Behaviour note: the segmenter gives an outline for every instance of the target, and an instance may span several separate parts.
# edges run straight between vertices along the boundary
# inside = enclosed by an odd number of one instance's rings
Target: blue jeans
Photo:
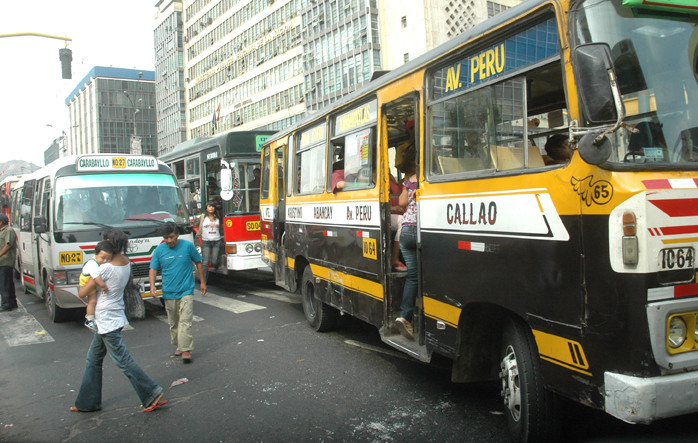
[[[163,388],[153,381],[133,360],[122,339],[121,329],[104,334],[95,334],[87,355],[87,362],[80,389],[74,406],[81,411],[95,411],[101,409],[103,361],[107,351],[118,367],[130,381],[144,407],[148,406],[163,392]]]
[[[418,289],[418,279],[417,256],[416,245],[417,247],[417,230],[415,225],[406,225],[402,227],[400,239],[400,248],[407,270],[407,276],[404,287],[399,316],[404,318],[412,323],[414,307]]]
[[[220,253],[220,241],[208,241],[202,240],[201,252],[203,259],[202,265],[204,270],[204,278],[207,282],[208,274],[208,270],[209,260],[214,269],[218,264],[218,260]]]

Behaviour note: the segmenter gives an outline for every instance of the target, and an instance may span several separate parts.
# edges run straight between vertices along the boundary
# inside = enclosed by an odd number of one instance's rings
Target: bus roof
[[[481,37],[504,24],[519,17],[543,4],[548,3],[552,4],[557,2],[553,0],[524,0],[523,2],[494,16],[470,29],[401,66],[379,77],[353,92],[341,98],[324,108],[319,110],[276,133],[270,140],[280,138],[309,123],[324,116],[333,110],[354,101],[368,93],[372,92],[389,83],[423,67],[427,62],[445,58],[465,43]]]
[[[182,159],[191,155],[202,152],[207,149],[217,147],[221,148],[223,159],[228,155],[237,154],[243,154],[258,156],[257,145],[257,136],[271,136],[275,131],[255,130],[251,131],[231,131],[210,137],[199,137],[180,143],[171,151],[158,157],[163,161],[167,162]]]

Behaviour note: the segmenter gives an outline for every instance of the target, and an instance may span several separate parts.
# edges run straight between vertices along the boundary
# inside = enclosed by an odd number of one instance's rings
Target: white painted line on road
[[[263,291],[250,291],[249,294],[278,301],[294,304],[300,304],[301,302],[299,297],[293,297],[286,295],[281,291]]]
[[[195,297],[195,301],[199,302],[221,309],[238,314],[261,309],[266,309],[266,307],[250,303],[240,301],[235,299],[224,297],[209,293],[205,295]]]
[[[43,327],[32,315],[28,314],[22,305],[18,301],[19,307],[12,311],[0,313],[0,328],[3,337],[10,347],[35,344],[54,342],[55,340],[47,333]]]

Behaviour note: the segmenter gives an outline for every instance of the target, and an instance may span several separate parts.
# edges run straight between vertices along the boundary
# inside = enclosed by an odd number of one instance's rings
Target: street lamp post
[[[132,154],[140,154],[141,148],[140,143],[140,139],[137,135],[136,115],[141,111],[136,107],[127,90],[122,92],[126,96],[130,103],[132,108],[135,108],[133,114],[133,134],[131,138],[130,150]],[[139,98],[135,103],[142,102],[142,98]]]

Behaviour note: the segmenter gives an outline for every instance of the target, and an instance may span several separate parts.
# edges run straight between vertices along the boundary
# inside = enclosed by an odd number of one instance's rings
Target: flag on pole
[[[220,117],[220,109],[221,105],[219,104],[216,110],[217,111],[214,111],[212,118],[212,125],[214,134],[217,127],[218,121]]]

